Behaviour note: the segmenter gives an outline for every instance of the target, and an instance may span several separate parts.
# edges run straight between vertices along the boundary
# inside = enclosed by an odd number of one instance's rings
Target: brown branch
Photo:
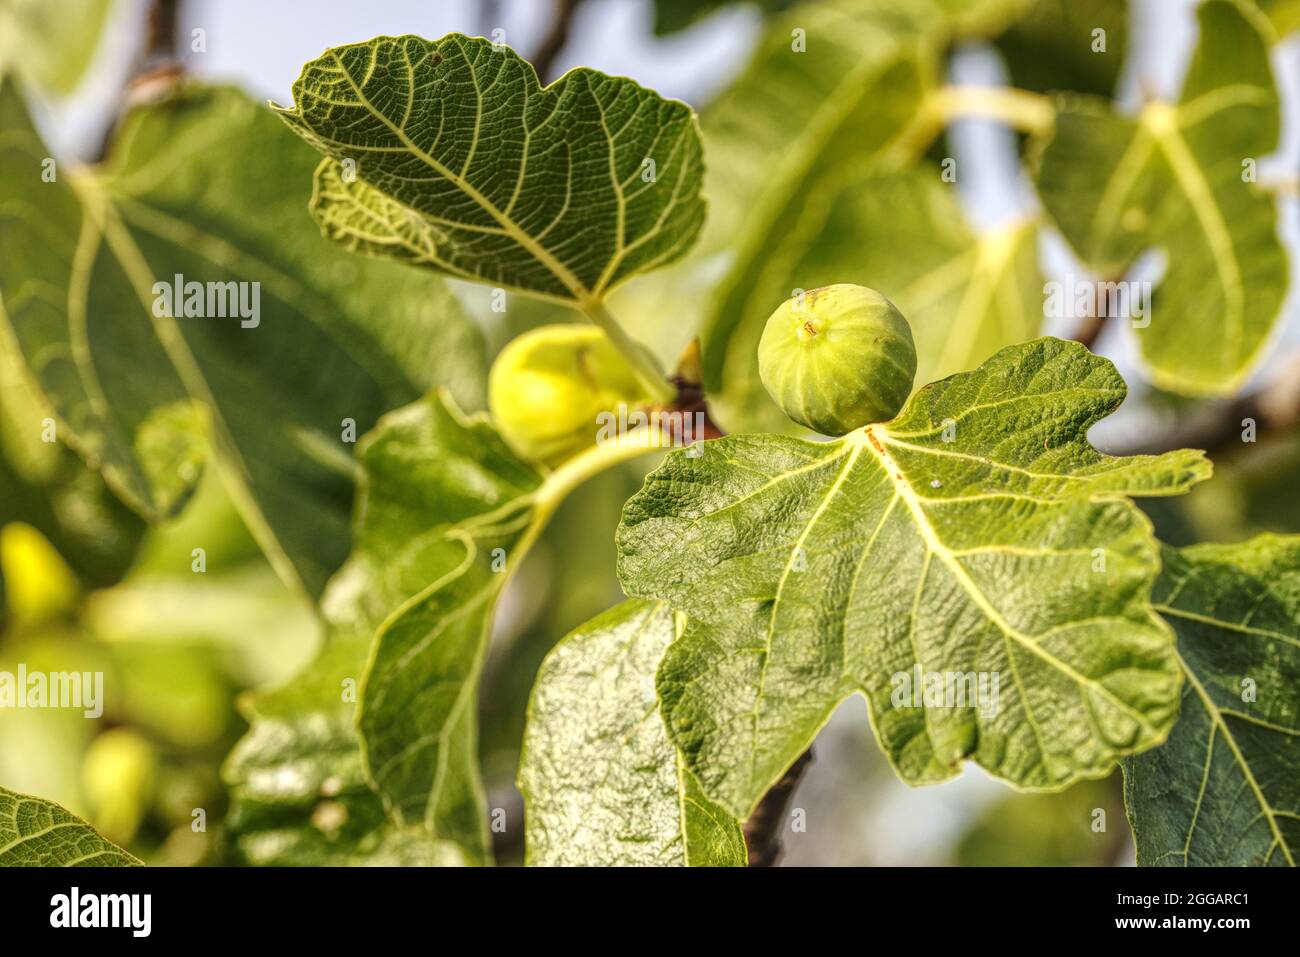
[[[146,39],[141,61],[146,68],[159,62],[169,62],[176,59],[177,51],[177,37],[179,6],[179,0],[153,0],[150,5],[147,18]]]
[[[1106,284],[1120,281],[1112,279],[1098,281],[1094,284],[1097,288],[1094,300],[1097,306],[1093,314],[1082,318],[1078,327],[1071,335],[1070,338],[1083,344],[1090,350],[1094,350],[1095,345],[1111,317],[1106,310],[1106,299],[1102,292],[1102,287]]]
[[[782,852],[781,838],[788,805],[807,767],[812,761],[813,753],[811,747],[800,755],[782,777],[763,797],[754,812],[745,823],[743,829],[748,852],[748,864],[752,867],[769,867],[777,864]]]
[[[117,133],[122,114],[130,107],[165,95],[185,72],[178,56],[177,33],[181,0],[151,0],[143,25],[143,42],[128,73],[120,102],[114,105],[93,159],[101,161],[107,157]]]
[[[568,41],[574,15],[585,0],[554,0],[553,7],[554,11],[549,30],[532,57],[532,63],[541,81],[548,84],[554,78],[553,73],[555,60]]]

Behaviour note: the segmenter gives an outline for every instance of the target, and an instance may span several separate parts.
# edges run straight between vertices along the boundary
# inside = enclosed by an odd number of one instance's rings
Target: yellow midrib
[[[1091,687],[1151,733],[1155,730],[1145,716],[1114,696],[1104,685],[1081,674],[1064,662],[1050,655],[1028,636],[1011,625],[977,585],[949,547],[938,537],[925,512],[921,501],[900,467],[884,447],[889,443],[887,428],[881,425],[872,425],[850,435],[850,440],[870,447],[887,477],[913,516],[914,523],[927,548],[937,556],[984,615],[1006,636],[1081,686]],[[1042,742],[1041,733],[1036,724],[1027,698],[1025,698],[1025,715]],[[1015,662],[1009,657],[1014,672]],[[1048,754],[1044,751],[1044,763]]]
[[[1179,651],[1175,649],[1177,659],[1189,682],[1200,698],[1215,727],[1219,728],[1259,806],[1268,823],[1275,840],[1290,866],[1296,866],[1296,862],[1276,822],[1275,810],[1265,796],[1226,723],[1221,712]],[[1212,758],[1212,753],[1207,759],[1207,767]],[[1199,800],[1196,808],[1199,813],[1200,804]]]

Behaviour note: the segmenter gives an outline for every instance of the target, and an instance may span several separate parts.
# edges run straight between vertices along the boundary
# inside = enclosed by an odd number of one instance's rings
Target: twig
[[[549,31],[532,57],[533,66],[542,82],[547,83],[554,79],[553,72],[555,60],[568,41],[573,18],[584,0],[554,0],[554,12]]]
[[[146,41],[141,58],[141,66],[148,68],[154,66],[159,62],[168,62],[176,59],[179,0],[152,0],[148,11]]]
[[[127,76],[121,100],[113,105],[110,117],[99,143],[98,150],[92,158],[99,161],[107,157],[118,130],[118,125],[125,110],[136,103],[147,101],[159,95],[159,90],[168,90],[185,71],[178,58],[177,29],[181,0],[151,0],[144,22],[144,41]]]
[[[1106,324],[1108,317],[1103,310],[1098,310],[1096,314],[1088,316],[1082,319],[1079,326],[1071,336],[1073,340],[1078,341],[1090,350],[1094,350],[1095,344]]]
[[[1121,280],[1113,278],[1100,280],[1094,283],[1096,288],[1094,298],[1095,308],[1091,315],[1081,318],[1079,326],[1070,337],[1093,351],[1096,343],[1112,316],[1107,310],[1108,298],[1104,291]]]
[[[782,828],[789,802],[813,756],[811,747],[800,755],[777,783],[768,791],[743,827],[748,853],[748,864],[752,867],[769,867],[776,864],[782,852]]]

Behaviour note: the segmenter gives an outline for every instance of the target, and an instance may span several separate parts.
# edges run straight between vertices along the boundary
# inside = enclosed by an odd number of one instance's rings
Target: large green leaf
[[[69,94],[77,87],[95,55],[113,0],[65,0],[57,5],[40,0],[0,0],[0,74],[15,72],[38,89],[58,94]]]
[[[1238,545],[1204,545],[1164,550],[1164,568],[1153,596],[1155,607],[1177,631],[1178,659],[1186,677],[1179,720],[1165,745],[1125,761],[1125,797],[1134,831],[1139,864],[1186,866],[1296,865],[1300,853],[1300,783],[1295,770],[1300,761],[1300,536],[1264,535]]]
[[[965,221],[952,187],[943,183],[938,169],[928,165],[917,170],[825,179],[805,197],[799,217],[767,271],[770,277],[780,276],[778,296],[789,296],[796,287],[810,289],[838,282],[854,282],[880,290],[897,305],[912,325],[918,356],[917,381],[925,382],[974,367],[1000,348],[1036,336],[1042,322],[1042,281],[1037,262],[1037,229],[1034,220],[1016,219],[976,235]],[[789,431],[790,423],[767,395],[746,394],[737,406],[735,390],[728,390],[717,404],[718,418],[732,431],[759,429]]]
[[[663,653],[676,634],[675,615],[664,602],[629,600],[590,621],[560,641],[541,666],[530,702],[518,783],[526,802],[527,862],[534,865],[642,865],[743,866],[747,859],[743,835],[736,819],[706,797],[672,745],[658,711],[653,675]]]
[[[834,442],[820,443],[772,435],[732,436],[709,443],[699,458],[672,453],[627,505],[618,534],[620,577],[630,595],[663,598],[691,617],[659,668],[658,685],[667,729],[708,794],[742,818],[808,745],[839,703],[852,692],[865,694],[881,745],[904,780],[916,784],[948,779],[968,757],[1015,785],[1042,790],[1107,773],[1118,757],[1162,742],[1176,716],[1180,679],[1169,628],[1151,611],[1147,599],[1158,570],[1158,552],[1147,521],[1125,495],[1175,495],[1210,472],[1200,452],[1121,458],[1104,457],[1087,443],[1087,429],[1118,406],[1127,390],[1113,366],[1076,343],[1041,339],[1004,349],[975,370],[921,388],[894,422],[866,426]],[[950,707],[893,692],[915,667],[951,685],[963,674],[984,682]]]
[[[90,826],[53,802],[17,793],[0,787],[0,866],[139,866],[142,862],[96,833]]]
[[[1149,102],[1135,119],[1115,113],[1107,103],[1086,97],[1060,100],[1054,134],[1044,149],[1038,178],[1038,192],[1076,252],[1104,277],[1121,276],[1141,252],[1154,249],[1163,252],[1167,267],[1149,309],[1149,325],[1133,330],[1156,384],[1188,394],[1233,393],[1251,371],[1277,318],[1287,287],[1287,263],[1272,199],[1246,180],[1243,164],[1272,154],[1279,142],[1279,108],[1265,37],[1243,8],[1226,0],[1211,0],[1198,9],[1201,37],[1178,103]],[[1204,343],[1206,348],[1188,349],[1188,342]]]
[[[394,256],[462,277],[588,307],[619,281],[679,257],[693,242],[704,220],[701,148],[693,114],[685,104],[665,99],[631,81],[580,67],[542,89],[532,66],[507,47],[453,33],[434,42],[412,36],[382,37],[333,49],[306,65],[293,87],[294,108],[279,111],[290,127],[331,158],[319,166],[313,209],[327,235],[371,254]]]
[[[364,749],[354,727],[360,700],[362,734],[376,731],[366,708],[378,705],[373,696],[386,677],[385,618],[402,619],[404,611],[455,576],[474,538],[458,525],[492,526],[494,508],[506,508],[542,480],[532,469],[515,460],[483,418],[466,419],[444,396],[433,395],[384,417],[358,450],[362,473],[352,556],[331,582],[322,604],[332,629],[320,661],[282,693],[251,703],[258,721],[232,757],[226,773],[237,799],[237,829],[249,858],[308,864],[321,843],[313,816],[321,799],[320,782],[337,774],[352,804],[349,819],[358,822],[332,853],[349,859],[389,853],[443,854],[444,848],[406,847],[402,835],[454,842],[467,862],[481,862],[489,856],[485,806],[477,765],[477,673],[482,647],[439,641],[432,651],[436,666],[448,669],[444,688],[457,702],[454,714],[420,711],[402,716],[400,731],[382,725]],[[394,797],[394,783],[387,772],[372,776],[369,768],[406,748],[421,758],[431,747],[439,770],[419,791]],[[428,721],[437,725],[437,742],[422,740]],[[429,667],[428,655],[415,654],[414,665]],[[279,859],[281,843],[295,856]],[[373,643],[376,664],[366,665]],[[344,697],[343,681],[356,693]],[[378,702],[397,703],[397,693]],[[366,673],[381,668],[379,679]]]
[[[477,688],[497,596],[536,532],[540,518],[533,506],[542,476],[516,458],[485,419],[465,420],[439,402],[430,400],[392,417],[367,451],[367,459],[406,479],[401,498],[394,498],[382,520],[368,521],[366,532],[372,542],[406,549],[404,558],[376,549],[374,573],[403,580],[404,599],[377,629],[362,687],[358,719],[368,774],[398,822],[432,826],[464,805],[465,775],[456,771],[476,761]]]
[[[428,277],[390,264],[363,264],[322,240],[303,207],[305,179],[315,157],[267,112],[233,90],[182,88],[172,99],[130,113],[103,172],[58,170],[57,182],[42,181],[44,149],[11,82],[0,93],[0,296],[18,343],[77,448],[121,495],[148,516],[164,515],[182,503],[196,474],[193,447],[202,441],[198,424],[210,416],[221,467],[231,480],[248,525],[281,573],[316,593],[348,552],[347,518],[352,498],[351,446],[342,438],[349,418],[359,435],[386,410],[416,398],[430,383],[446,382],[470,405],[482,400],[481,342],[446,290]],[[259,283],[260,320],[155,316],[155,282],[171,283],[179,273],[186,281]]]

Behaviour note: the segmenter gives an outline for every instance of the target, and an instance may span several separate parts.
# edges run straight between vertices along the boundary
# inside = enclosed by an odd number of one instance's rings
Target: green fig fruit
[[[868,423],[891,420],[908,400],[916,370],[916,353],[908,322],[891,302],[873,289],[851,284],[835,284],[800,293],[780,305],[767,320],[758,348],[759,376],[769,394],[791,419],[825,435],[842,435]]]
[[[489,377],[489,404],[498,429],[511,448],[524,459],[554,467],[595,443],[599,428],[598,415],[616,410],[620,403],[639,408],[651,402],[632,367],[600,328],[585,324],[546,325],[520,335],[505,347],[494,362]]]
[[[82,764],[82,786],[91,813],[90,819],[95,828],[112,840],[125,844],[133,839],[149,808],[159,761],[158,748],[139,732],[125,727],[109,729],[96,737],[86,751]]]

